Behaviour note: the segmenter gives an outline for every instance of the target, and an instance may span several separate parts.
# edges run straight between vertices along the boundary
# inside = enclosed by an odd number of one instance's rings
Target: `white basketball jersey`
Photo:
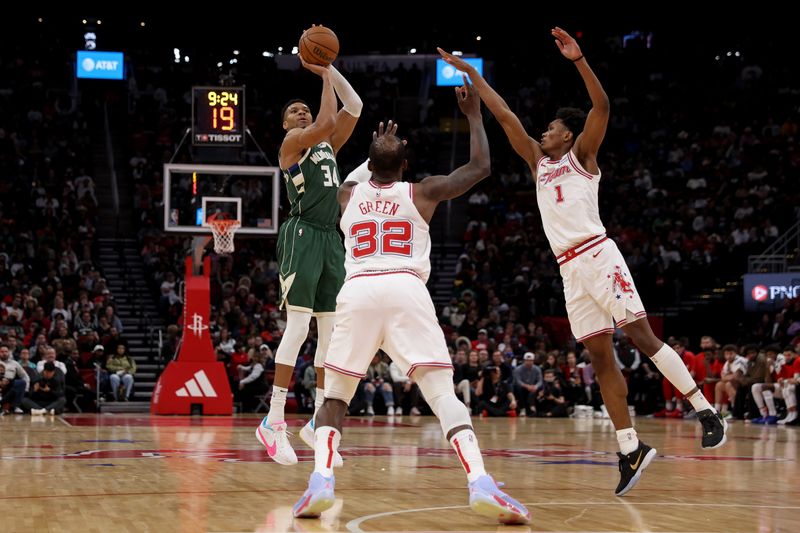
[[[542,157],[537,164],[536,186],[537,200],[543,223],[544,230],[554,254],[558,255],[594,236],[605,234],[605,229],[600,219],[598,204],[598,196],[600,173],[593,175],[586,171],[577,160],[576,156],[570,151],[557,161],[550,160],[548,156]]]
[[[371,180],[357,185],[351,190],[351,197],[339,223],[344,234],[346,253],[345,269],[348,277],[366,271],[411,270],[426,282],[430,273],[430,247],[429,227],[413,203],[413,185],[407,182],[395,182],[384,186]]]

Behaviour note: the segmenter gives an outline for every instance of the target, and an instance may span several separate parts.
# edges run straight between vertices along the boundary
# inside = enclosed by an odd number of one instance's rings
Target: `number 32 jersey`
[[[570,151],[558,160],[551,160],[546,156],[539,159],[536,168],[536,183],[537,201],[541,214],[544,230],[553,252],[557,256],[569,249],[595,236],[605,234],[605,229],[599,215],[598,197],[600,174],[591,174],[582,167],[575,155]]]
[[[394,182],[390,184],[380,184],[372,180],[355,185],[351,191],[351,196],[340,222],[340,228],[344,234],[346,254],[345,268],[348,279],[356,274],[369,275],[369,272],[410,271],[426,282],[430,273],[430,245],[429,226],[418,211],[413,201],[413,184],[406,182]]]

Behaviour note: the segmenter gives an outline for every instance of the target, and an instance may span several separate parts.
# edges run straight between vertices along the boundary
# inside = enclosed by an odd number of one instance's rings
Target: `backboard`
[[[209,216],[216,213],[225,213],[227,218],[241,221],[241,228],[236,231],[236,236],[275,235],[278,231],[278,214],[280,195],[279,167],[187,164],[164,164],[164,231],[183,234],[211,234],[207,221]]]

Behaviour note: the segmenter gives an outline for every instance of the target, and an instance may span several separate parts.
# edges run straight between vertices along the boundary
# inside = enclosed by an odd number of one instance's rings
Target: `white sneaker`
[[[777,424],[782,425],[788,424],[788,423],[792,422],[797,419],[797,412],[789,412],[785,418],[781,420],[778,421]]]
[[[24,414],[24,411],[19,407],[15,407],[13,411],[16,414]],[[43,409],[42,411],[44,411]]]
[[[414,416],[418,416],[422,414],[421,413],[416,407],[412,407],[410,414]]]
[[[367,408],[366,414],[370,416],[374,416],[375,414],[374,409],[372,405],[369,405]]]
[[[266,449],[269,456],[276,462],[283,465],[293,465],[298,463],[296,455],[288,440],[287,424],[283,421],[269,424],[265,416],[256,430],[256,437]]]
[[[394,414],[397,415],[402,416],[403,414],[403,408],[400,406],[396,406]]]
[[[30,411],[32,416],[42,416],[45,414],[46,410],[44,409],[31,409],[31,411]]]
[[[299,436],[308,447],[314,450],[314,445],[315,439],[314,435],[315,429],[314,419],[313,418],[299,431]],[[343,465],[343,459],[338,450],[335,453],[333,460],[333,468],[341,468]]]
[[[51,409],[46,413],[51,416],[55,416],[55,410],[53,409]]]

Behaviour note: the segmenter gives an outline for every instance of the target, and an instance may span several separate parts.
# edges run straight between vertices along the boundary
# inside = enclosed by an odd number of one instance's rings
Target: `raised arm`
[[[464,85],[456,88],[456,97],[461,111],[467,116],[470,127],[470,159],[468,163],[454,170],[449,176],[429,176],[414,186],[414,202],[423,217],[429,222],[436,206],[440,201],[452,199],[461,195],[490,174],[490,152],[480,110],[480,100],[474,88],[464,79]]]
[[[486,81],[477,71],[474,67],[459,57],[450,54],[438,47],[437,49],[447,63],[468,75],[480,97],[498,121],[504,130],[513,148],[529,165],[535,172],[536,164],[543,154],[540,143],[528,135],[519,119],[510,109],[505,101]]]
[[[566,31],[556,26],[551,31],[556,44],[564,57],[573,61],[585,84],[592,103],[592,108],[588,114],[583,131],[575,141],[573,149],[578,157],[580,163],[590,172],[597,172],[596,157],[606,132],[610,111],[610,105],[608,97],[599,80],[589,66],[576,41]]]
[[[363,106],[363,102],[350,84],[344,77],[333,65],[329,66],[331,83],[336,94],[342,102],[343,106],[337,113],[335,121],[335,128],[331,137],[331,143],[335,154],[338,153],[339,149],[345,144],[350,137],[360,116]]]
[[[335,118],[337,105],[336,98],[330,78],[329,68],[307,63],[301,57],[300,59],[304,67],[318,75],[322,78],[323,84],[320,108],[317,118],[313,123],[305,128],[294,128],[288,132],[280,148],[279,158],[281,167],[285,169],[300,160],[304,151],[322,141],[330,139],[336,125]]]

